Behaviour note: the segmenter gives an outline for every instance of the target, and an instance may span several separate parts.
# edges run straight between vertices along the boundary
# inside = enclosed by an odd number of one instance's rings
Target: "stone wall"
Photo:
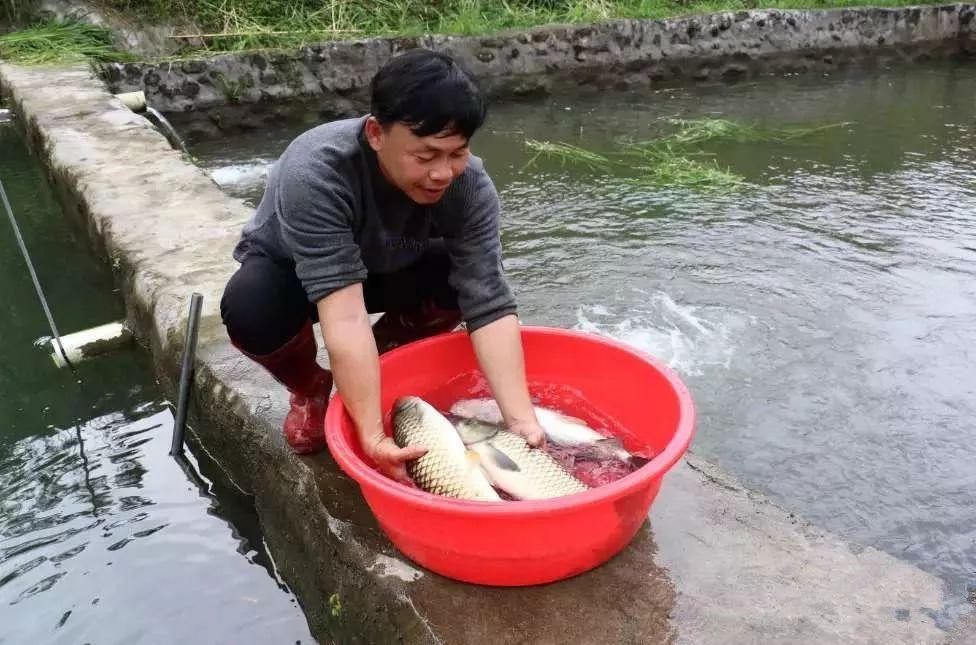
[[[204,59],[150,63],[109,64],[102,69],[111,91],[144,90],[151,105],[164,112],[178,113],[208,110],[213,115],[209,128],[226,129],[251,126],[282,117],[286,102],[313,103],[320,113],[341,116],[362,110],[369,79],[383,63],[398,52],[420,46],[451,53],[464,61],[483,81],[493,96],[514,96],[553,92],[563,88],[622,89],[678,80],[733,80],[765,73],[836,69],[862,60],[908,60],[958,54],[968,34],[974,11],[973,5],[957,4],[927,7],[812,11],[771,10],[728,12],[665,20],[620,20],[585,26],[551,26],[484,37],[434,36],[343,41],[305,47],[297,51],[227,54]]]

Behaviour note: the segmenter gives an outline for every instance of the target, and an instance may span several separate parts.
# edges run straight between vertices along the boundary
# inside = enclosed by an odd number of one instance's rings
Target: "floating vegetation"
[[[635,166],[635,170],[640,172],[639,176],[631,180],[637,183],[661,186],[675,186],[703,190],[732,189],[745,186],[746,182],[741,176],[721,167],[713,160],[709,164],[688,157],[676,156],[668,159],[661,159],[655,164]]]
[[[535,155],[528,161],[524,167],[532,166],[540,156],[558,159],[561,165],[565,165],[567,162],[582,165],[594,170],[610,169],[611,162],[607,157],[574,145],[565,143],[555,143],[530,139],[525,142],[526,147],[536,151]]]
[[[677,145],[694,145],[711,141],[725,140],[743,143],[754,142],[784,142],[812,135],[827,130],[844,126],[846,123],[831,124],[812,128],[771,128],[750,124],[746,124],[726,119],[709,119],[696,120],[668,119],[669,123],[680,128],[678,132],[666,138]]]
[[[16,31],[0,36],[0,59],[26,65],[33,65],[58,63],[62,64],[80,62],[91,60],[102,62],[131,60],[130,56],[116,50],[112,44],[110,31],[101,27],[78,23],[68,22],[66,23],[50,23]]]
[[[625,181],[648,185],[690,188],[705,191],[717,189],[725,190],[745,187],[749,185],[743,177],[719,165],[712,154],[695,147],[701,144],[723,140],[742,143],[753,142],[786,142],[845,125],[841,123],[811,128],[769,128],[722,119],[703,119],[699,120],[667,119],[668,124],[679,126],[677,131],[649,141],[622,141],[617,151],[605,155],[567,143],[532,140],[525,141],[526,147],[536,152],[522,169],[530,167],[541,157],[556,159],[563,166],[570,163],[585,167],[593,171],[611,171],[624,177]]]

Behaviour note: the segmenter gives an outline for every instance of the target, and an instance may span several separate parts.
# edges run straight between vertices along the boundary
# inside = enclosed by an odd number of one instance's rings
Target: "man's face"
[[[395,123],[385,129],[372,117],[368,118],[365,128],[366,137],[378,158],[381,169],[385,178],[419,204],[432,204],[438,202],[454,179],[464,171],[469,157],[468,140],[461,135],[440,133],[423,137],[415,136],[405,124]]]

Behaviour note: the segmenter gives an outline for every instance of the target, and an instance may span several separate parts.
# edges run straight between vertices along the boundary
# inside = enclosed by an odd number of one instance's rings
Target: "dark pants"
[[[221,315],[229,336],[240,349],[251,354],[259,355],[268,354],[281,347],[294,337],[311,321],[319,321],[315,303],[310,303],[291,263],[281,263],[261,255],[249,255],[226,285],[221,302]],[[427,253],[413,265],[394,273],[369,275],[363,287],[366,310],[370,313],[387,312],[374,329],[381,352],[410,340],[452,329],[460,320],[456,292],[448,283],[449,259],[442,243],[432,243]]]

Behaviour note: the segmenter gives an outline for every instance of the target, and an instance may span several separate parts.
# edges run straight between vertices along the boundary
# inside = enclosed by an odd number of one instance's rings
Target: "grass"
[[[93,60],[101,62],[131,60],[129,56],[116,50],[111,42],[111,32],[99,27],[78,23],[50,23],[17,31],[0,36],[0,58],[7,61],[30,65],[80,62]]]
[[[788,142],[846,124],[841,123],[812,128],[770,128],[723,119],[701,119],[697,120],[669,119],[667,123],[677,126],[677,130],[651,140],[637,142],[623,141],[614,153],[602,154],[568,143],[533,140],[527,140],[524,145],[535,153],[524,166],[523,170],[536,164],[540,158],[554,159],[562,166],[573,164],[595,171],[610,172],[632,183],[662,187],[679,187],[703,191],[736,189],[747,186],[745,179],[727,168],[721,168],[711,154],[699,148],[701,144],[720,141],[749,142]]]
[[[512,28],[524,28],[557,23],[585,23],[619,18],[656,19],[711,12],[769,8],[790,9],[808,9],[867,6],[901,6],[937,3],[941,0],[767,0],[91,0],[107,9],[118,11],[145,24],[171,23],[182,26],[172,40],[181,45],[180,56],[259,49],[291,49],[314,42],[374,36],[409,36],[431,33],[481,35]],[[21,24],[37,5],[37,0],[0,0],[0,24]]]
[[[586,166],[592,170],[605,170],[610,168],[611,164],[608,158],[597,153],[566,143],[555,143],[530,139],[525,142],[525,145],[537,153],[525,164],[524,168],[534,165],[541,156],[558,160],[563,167],[568,163]]]
[[[275,48],[289,48],[326,40],[395,35],[409,36],[430,33],[473,35],[485,34],[511,28],[522,28],[555,23],[582,23],[621,18],[664,18],[697,13],[763,8],[827,8],[857,6],[896,6],[937,3],[933,0],[910,3],[904,0],[520,0],[99,0],[100,4],[151,24],[166,21],[195,26],[184,28],[175,40],[185,45],[183,54]],[[10,13],[30,0],[0,0],[0,12]]]

